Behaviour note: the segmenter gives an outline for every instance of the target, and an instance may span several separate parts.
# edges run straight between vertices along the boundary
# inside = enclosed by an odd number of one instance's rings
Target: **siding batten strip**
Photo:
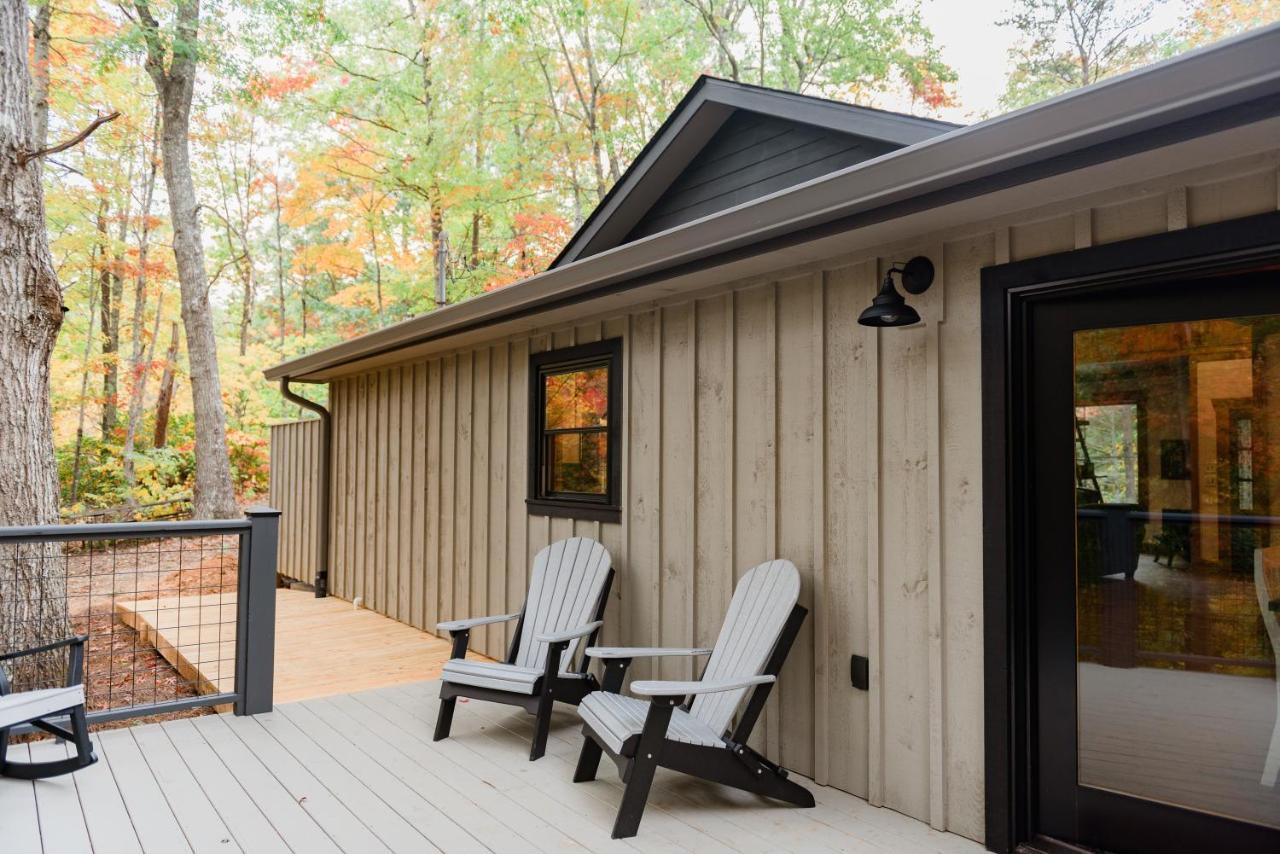
[[[1084,209],[1074,212],[1074,244],[1076,249],[1087,248],[1093,245],[1093,215],[1091,209]]]
[[[828,479],[826,468],[826,341],[825,330],[827,273],[823,271],[815,274],[812,323],[812,333],[814,337],[812,375],[814,386],[813,419],[813,482],[810,487],[813,502],[811,514],[813,527],[813,591],[814,737],[814,780],[821,785],[828,785],[830,761],[829,723],[831,648],[828,627],[827,569],[825,555],[826,531],[826,492]]]
[[[664,537],[663,515],[661,505],[662,486],[668,473],[664,464],[666,450],[663,446],[662,428],[664,409],[664,397],[663,393],[664,369],[662,354],[664,335],[664,309],[657,309],[654,313],[654,324],[653,341],[656,346],[653,359],[655,377],[653,386],[654,416],[657,427],[656,451],[654,461],[657,471],[656,493],[652,497],[656,507],[654,514],[655,524],[654,563],[652,568],[654,573],[654,605],[651,615],[650,635],[659,647],[663,643],[661,619],[663,595],[663,575],[661,561]],[[658,660],[651,663],[650,678],[662,679],[664,667],[669,663]]]
[[[768,383],[766,408],[769,415],[769,431],[770,441],[767,471],[765,508],[768,515],[766,527],[767,537],[767,559],[777,559],[780,520],[778,511],[779,441],[780,422],[778,408],[779,395],[777,391],[779,378],[778,337],[779,286],[776,281],[770,283],[767,290],[768,295],[767,330],[765,341],[767,347]],[[764,713],[764,733],[766,755],[777,760],[781,744],[779,715],[780,691],[775,690],[770,693]]]
[[[427,623],[424,611],[428,574],[426,548],[427,507],[426,501],[427,407],[427,364],[420,363],[414,365],[414,425],[412,446],[413,460],[413,476],[410,494],[412,505],[411,529],[412,533],[411,582],[410,596],[412,625],[429,631],[435,628]]]
[[[1185,229],[1188,225],[1188,208],[1187,187],[1175,187],[1168,192],[1166,204],[1167,216],[1167,230],[1172,231]]]
[[[440,578],[443,571],[440,530],[441,508],[442,374],[442,360],[433,358],[427,365],[427,388],[426,509],[426,542],[427,564],[423,595],[424,621],[429,631],[436,632],[435,626],[441,619],[439,608],[440,602]]]
[[[725,407],[726,416],[725,439],[728,445],[726,453],[726,482],[729,567],[724,568],[731,583],[725,586],[725,594],[722,609],[726,614],[732,595],[737,569],[738,556],[736,542],[736,511],[737,491],[736,476],[737,434],[735,429],[736,395],[736,362],[737,358],[736,333],[736,308],[735,291],[730,291],[726,296],[725,325],[726,350]]]
[[[697,633],[696,617],[698,604],[696,574],[699,570],[697,559],[698,501],[697,477],[698,455],[698,396],[697,377],[698,365],[697,300],[689,302],[687,337],[690,399],[691,404],[688,408],[688,446],[691,457],[689,463],[690,485],[689,494],[690,504],[688,553],[686,566],[688,598],[686,632],[687,643],[691,647],[695,646]],[[696,678],[702,664],[690,656],[684,662],[682,678],[691,680]]]
[[[827,568],[827,270],[815,274],[813,305],[813,375],[814,383],[813,488],[813,662],[814,668],[813,749],[813,779],[824,786],[831,776],[831,680],[831,640],[828,629]]]
[[[880,364],[881,332],[874,329],[872,346],[867,348],[869,385],[865,415],[867,422],[867,505],[874,513],[867,531],[867,625],[869,673],[868,688],[868,802],[875,806],[884,806],[884,749],[883,734],[884,694],[881,680],[882,662],[882,607],[881,574],[882,568],[881,541],[884,513],[881,503],[880,486],[882,413]],[[864,287],[869,297],[875,293],[878,268],[874,262],[867,265],[871,281]]]
[[[943,515],[941,494],[942,454],[941,430],[940,347],[940,322],[928,324],[926,367],[927,419],[929,427],[928,500],[930,518],[927,561],[928,600],[929,736],[929,756],[930,784],[929,791],[930,825],[942,831],[946,826],[944,718],[943,639],[942,595],[943,591],[942,558]],[[939,271],[942,255],[939,251]]]

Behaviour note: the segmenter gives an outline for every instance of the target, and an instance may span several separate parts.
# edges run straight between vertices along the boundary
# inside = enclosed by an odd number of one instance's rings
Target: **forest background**
[[[31,3],[31,68],[36,117],[47,116],[49,141],[95,130],[78,144],[42,158],[48,234],[66,313],[53,352],[50,392],[61,508],[68,518],[123,504],[163,516],[170,500],[191,495],[196,473],[191,367],[165,170],[159,65],[187,60],[194,73],[187,138],[203,267],[217,355],[214,393],[222,400],[233,489],[242,501],[267,487],[267,425],[300,415],[260,374],[267,365],[514,282],[543,270],[701,73],[923,115],[955,115],[957,72],[946,64],[917,3],[901,0],[166,0],[149,3],[59,0]],[[1280,18],[1280,0],[1011,0],[996,21],[974,20],[974,39],[995,25],[1015,32],[1000,109],[1013,109]]]

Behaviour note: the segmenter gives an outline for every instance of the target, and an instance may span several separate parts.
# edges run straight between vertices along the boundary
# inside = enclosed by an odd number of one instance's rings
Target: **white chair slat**
[[[594,619],[594,609],[611,566],[610,554],[599,542],[586,538],[570,538],[552,544],[539,551],[535,558],[526,605],[525,617],[515,663],[518,667],[545,668],[547,645],[534,640],[539,634],[549,634],[584,625]],[[578,645],[576,640],[570,643],[561,661],[561,669],[568,669]]]
[[[794,564],[786,560],[774,560],[759,565],[751,570],[739,581],[714,649],[702,678],[709,681],[756,675],[763,671],[770,653],[799,597],[800,579]],[[696,696],[689,713],[704,722],[716,732],[724,732],[747,689]]]

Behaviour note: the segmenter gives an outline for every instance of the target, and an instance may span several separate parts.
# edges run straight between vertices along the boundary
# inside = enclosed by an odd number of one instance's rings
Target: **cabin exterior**
[[[1280,761],[1274,655],[1280,655],[1269,495],[1280,497],[1280,458],[1264,448],[1280,406],[1271,383],[1280,343],[1266,316],[1280,313],[1280,29],[1272,28],[965,129],[704,78],[545,274],[271,368],[269,380],[328,385],[326,418],[273,431],[272,503],[283,510],[281,543],[305,543],[304,559],[281,571],[414,626],[519,609],[532,555],[553,540],[586,535],[608,547],[617,573],[605,615],[604,644],[710,646],[741,572],[775,556],[796,563],[809,615],[755,734],[762,752],[800,774],[1001,851],[1043,838],[1129,850],[1167,850],[1171,840],[1235,840],[1238,850],[1265,850],[1280,836],[1280,794],[1270,765]],[[1126,684],[1204,712],[1242,739],[1240,766],[1221,780],[1202,774],[1206,756],[1172,744],[1150,708],[1118,700]],[[932,285],[905,298],[922,320],[897,329],[856,323],[894,267],[919,256],[933,263]],[[1148,598],[1179,595],[1178,578],[1223,579],[1220,586],[1152,607],[1188,609],[1187,649],[1154,649],[1143,631]],[[547,377],[567,377],[605,400],[596,414],[549,414]],[[501,623],[473,633],[472,649],[502,658],[512,631]],[[687,660],[636,665],[636,678],[696,678]],[[1102,460],[1090,432],[1109,424],[1133,448]],[[1140,745],[1133,763],[1117,770],[1100,761],[1118,744]],[[1227,610],[1244,626],[1229,644],[1209,617]],[[1247,725],[1213,704],[1223,686],[1235,691]],[[1183,746],[1208,736],[1186,723]]]

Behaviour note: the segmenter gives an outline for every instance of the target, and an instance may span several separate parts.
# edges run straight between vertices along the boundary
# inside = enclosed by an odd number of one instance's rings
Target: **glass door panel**
[[[1280,828],[1280,689],[1276,678],[1280,646],[1280,427],[1280,314],[1080,330],[1073,334],[1076,543],[1076,674],[1077,784],[1268,827]]]

